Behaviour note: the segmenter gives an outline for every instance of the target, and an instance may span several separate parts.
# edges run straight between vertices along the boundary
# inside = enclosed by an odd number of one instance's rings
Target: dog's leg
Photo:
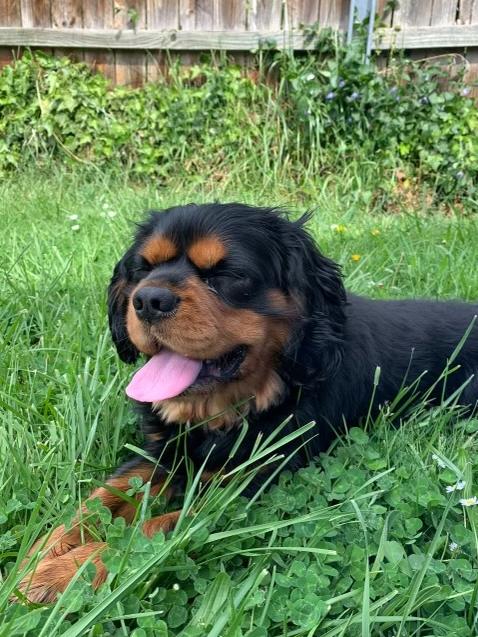
[[[41,603],[51,603],[56,601],[57,595],[65,590],[79,568],[87,559],[96,566],[96,573],[92,583],[94,589],[106,581],[107,570],[101,559],[101,554],[107,545],[103,542],[90,542],[73,548],[64,554],[57,557],[51,557],[44,559],[39,563],[34,572],[23,579],[19,586],[19,590],[27,597],[30,602]],[[165,533],[173,529],[181,512],[177,511],[155,517],[143,523],[142,530],[145,536],[151,537],[156,533],[161,531]]]
[[[128,524],[133,520],[142,494],[137,495],[134,502],[129,501],[123,494],[130,488],[129,481],[132,477],[140,476],[144,482],[151,482],[150,495],[154,496],[164,491],[167,498],[171,497],[174,487],[168,483],[169,475],[162,467],[142,459],[125,464],[103,487],[96,489],[82,505],[70,528],[61,525],[52,532],[35,543],[28,555],[42,551],[42,557],[34,572],[26,576],[20,584],[20,588],[31,601],[44,601],[55,599],[56,593],[64,589],[79,565],[93,555],[93,561],[97,567],[96,586],[104,581],[106,572],[98,555],[104,547],[104,543],[96,541],[92,516],[85,503],[98,498],[103,505],[111,510],[113,517],[124,517]],[[165,514],[162,527],[161,522],[154,524],[152,519],[146,523],[148,529],[169,530],[171,526],[172,514]],[[156,531],[144,531],[149,537]]]
[[[64,524],[60,526],[47,536],[37,541],[30,551],[29,556],[41,549],[44,553],[43,557],[48,558],[61,556],[75,547],[94,540],[89,528],[91,528],[91,515],[85,503],[99,499],[103,505],[111,510],[113,517],[124,517],[127,523],[132,521],[136,512],[136,506],[121,495],[130,488],[129,481],[132,477],[138,476],[145,482],[151,481],[151,488],[150,492],[152,496],[157,495],[163,488],[168,498],[172,492],[172,487],[165,487],[167,476],[164,470],[149,462],[141,460],[133,463],[129,463],[122,468],[111,478],[107,481],[104,487],[97,488],[82,505],[70,528],[66,529]]]

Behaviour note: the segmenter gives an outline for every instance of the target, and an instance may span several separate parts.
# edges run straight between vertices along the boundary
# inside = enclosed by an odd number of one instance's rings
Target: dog
[[[121,495],[134,475],[150,483],[152,495],[165,492],[169,498],[181,492],[185,482],[184,464],[171,473],[178,447],[171,443],[180,426],[188,428],[183,449],[196,468],[203,467],[204,479],[242,462],[250,455],[259,434],[268,437],[284,422],[283,436],[314,420],[313,437],[297,451],[292,443],[282,451],[290,457],[287,467],[294,470],[304,465],[309,457],[327,449],[343,427],[357,425],[369,415],[374,416],[405,387],[411,387],[417,400],[425,395],[430,406],[453,394],[464,408],[474,410],[478,400],[478,328],[474,325],[478,304],[421,300],[373,300],[345,292],[339,266],[321,253],[305,227],[308,215],[294,221],[277,209],[249,207],[239,203],[177,206],[161,212],[153,211],[138,229],[132,245],[116,266],[108,291],[109,326],[120,358],[131,365],[143,354],[148,360],[128,384],[127,393],[136,402],[145,441],[145,454],[127,462],[89,498],[97,498],[116,515],[131,523],[137,509]],[[32,602],[50,602],[63,591],[80,564],[89,557],[96,566],[95,587],[104,582],[107,573],[100,556],[105,545],[91,536],[80,520],[88,513],[85,504],[70,529],[59,527],[33,547],[33,552],[42,546],[45,554],[33,574],[24,579],[20,588]],[[180,511],[149,519],[142,528],[147,536],[174,528]],[[253,494],[266,478],[263,473],[248,485],[246,495]],[[448,365],[454,368],[453,373],[443,374]]]

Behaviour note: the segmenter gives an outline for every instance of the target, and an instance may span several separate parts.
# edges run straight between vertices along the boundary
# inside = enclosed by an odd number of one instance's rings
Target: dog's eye
[[[218,275],[207,277],[205,280],[208,289],[224,298],[224,300],[232,302],[242,302],[246,301],[252,296],[254,289],[254,281],[246,275],[240,274],[232,275]]]
[[[134,255],[131,259],[129,265],[129,269],[130,275],[133,280],[139,279],[145,276],[151,271],[152,267],[150,263],[140,255]]]

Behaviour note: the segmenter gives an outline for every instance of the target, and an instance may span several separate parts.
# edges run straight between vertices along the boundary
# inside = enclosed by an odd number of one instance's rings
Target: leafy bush
[[[421,64],[397,59],[381,70],[375,60],[364,62],[360,40],[347,47],[335,41],[329,32],[314,33],[312,29],[308,35],[317,43],[313,52],[302,56],[268,50],[257,53],[258,73],[246,73],[226,60],[184,68],[172,64],[168,78],[140,89],[119,87],[109,90],[106,80],[78,63],[29,52],[0,74],[0,171],[30,163],[60,158],[128,170],[135,176],[156,176],[165,180],[170,175],[216,173],[220,177],[236,167],[245,167],[244,174],[266,179],[271,172],[291,171],[325,174],[338,162],[364,156],[384,170],[400,168],[432,189],[439,199],[473,198],[478,170],[478,111],[459,72],[452,78],[445,64]]]

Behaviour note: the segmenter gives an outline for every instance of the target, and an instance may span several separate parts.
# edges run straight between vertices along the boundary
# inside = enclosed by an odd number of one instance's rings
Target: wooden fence
[[[185,61],[194,61],[201,50],[221,49],[234,52],[239,58],[265,41],[274,41],[278,46],[299,49],[306,47],[299,25],[316,23],[342,30],[347,28],[350,10],[350,0],[0,0],[0,68],[27,47],[38,47],[59,55],[66,54],[85,61],[111,79],[113,83],[138,85],[147,80],[154,80],[164,65],[166,50],[179,52]],[[377,0],[376,8],[384,26],[374,35],[374,47],[381,49],[400,47],[422,57],[452,50],[466,53],[469,65],[469,78],[473,81],[478,75],[478,0],[400,0],[398,8],[384,13],[387,0]]]

